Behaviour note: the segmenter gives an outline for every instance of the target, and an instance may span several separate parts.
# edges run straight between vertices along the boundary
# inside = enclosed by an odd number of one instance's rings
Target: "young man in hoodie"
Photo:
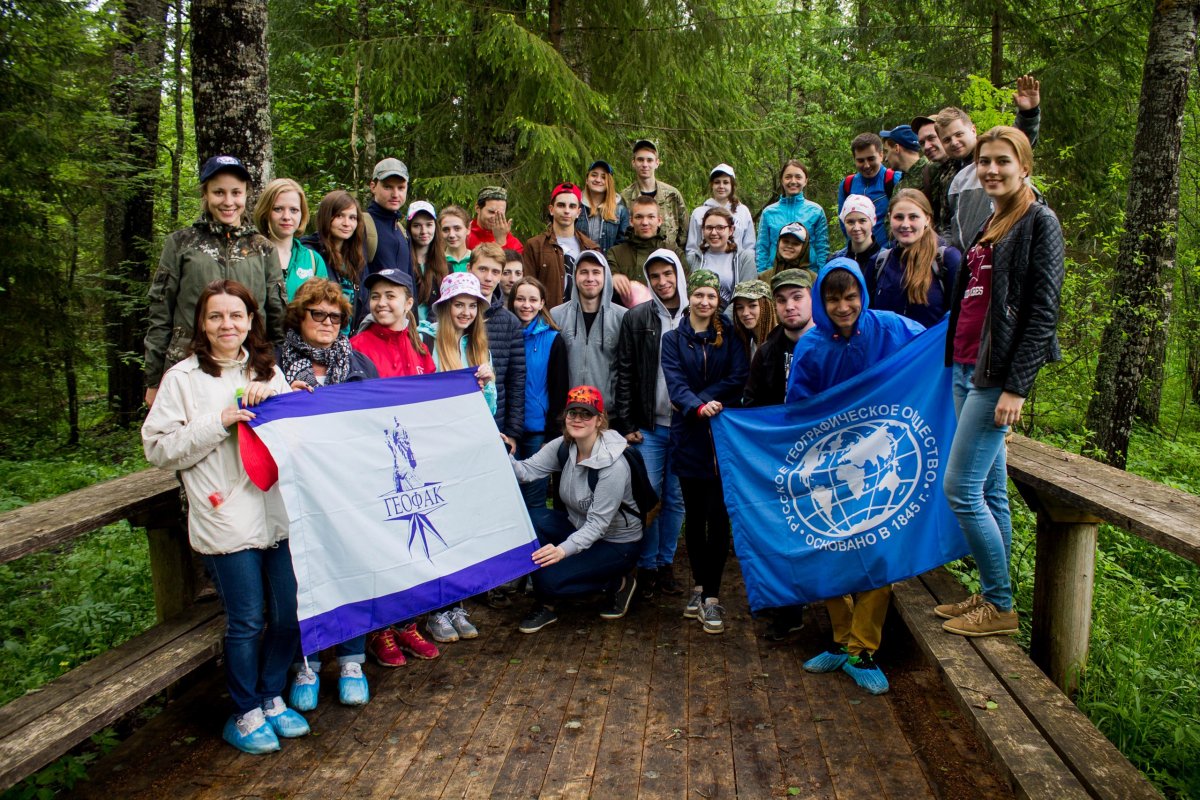
[[[482,294],[489,299],[490,305],[484,312],[497,394],[495,421],[510,452],[515,451],[516,443],[524,434],[525,392],[525,349],[521,322],[505,305],[505,297],[499,287],[505,262],[504,250],[494,243],[484,243],[473,250],[468,269],[478,280]]]
[[[653,293],[652,299],[631,308],[622,318],[617,351],[613,427],[638,449],[645,462],[650,480],[663,501],[658,517],[646,528],[638,563],[638,583],[644,596],[651,596],[655,588],[673,596],[683,593],[673,574],[673,560],[683,520],[684,508],[678,478],[670,469],[668,447],[672,410],[661,363],[661,341],[664,333],[675,328],[687,308],[686,275],[680,257],[672,249],[662,248],[651,253],[644,266],[644,277]]]
[[[669,241],[662,231],[662,219],[659,203],[653,197],[642,195],[633,200],[630,206],[630,230],[624,241],[609,249],[607,256],[613,275],[614,288],[620,298],[631,298],[631,283],[645,280],[644,265],[651,254],[660,249],[668,249],[676,254],[681,264],[686,265],[685,252],[673,242]]]
[[[615,361],[621,321],[627,309],[612,303],[612,278],[608,263],[602,254],[594,250],[588,250],[581,253],[575,272],[575,289],[570,300],[552,309],[550,313],[567,347],[569,382],[573,385],[586,384],[600,388],[606,406],[611,406],[614,398],[615,378]]]
[[[925,330],[920,324],[891,312],[870,310],[866,282],[856,263],[849,258],[834,258],[819,272],[812,292],[820,299],[812,304],[815,329],[799,339],[794,350],[791,373],[788,378],[786,402],[795,402],[813,396],[856,375],[902,347]],[[874,655],[880,645],[882,629],[890,597],[890,585],[848,596],[828,599],[826,603],[833,629],[834,643],[832,648],[806,661],[803,666],[806,671],[820,673],[842,669],[861,687],[874,695],[888,691],[888,682],[881,669],[875,664]]]
[[[572,183],[561,183],[551,192],[549,208],[550,224],[544,232],[525,241],[522,257],[526,274],[536,278],[546,287],[546,305],[553,308],[572,296],[575,266],[581,253],[586,250],[599,250],[599,245],[577,229],[575,223],[581,211],[582,190]]]
[[[662,225],[661,230],[670,246],[685,247],[688,228],[688,210],[681,193],[678,189],[657,179],[656,172],[661,165],[656,144],[649,139],[638,139],[633,146],[632,166],[636,176],[635,181],[621,191],[621,195],[627,207],[632,208],[633,201],[642,195],[656,200],[661,211]]]
[[[466,243],[467,249],[472,250],[479,244],[490,242],[499,244],[502,248],[515,250],[520,253],[523,249],[523,244],[511,232],[511,223],[507,217],[507,192],[503,187],[487,186],[480,190],[477,196],[475,217],[469,225]]]

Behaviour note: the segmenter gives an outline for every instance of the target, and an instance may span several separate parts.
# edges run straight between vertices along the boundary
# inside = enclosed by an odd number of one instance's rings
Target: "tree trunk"
[[[268,89],[267,0],[193,0],[191,9],[192,73],[197,155],[200,163],[215,155],[228,154],[242,159],[251,175],[256,191],[273,177],[273,161]]]
[[[1146,425],[1152,427],[1158,427],[1160,422],[1160,412],[1163,388],[1166,378],[1165,370],[1173,301],[1173,281],[1168,278],[1160,296],[1161,302],[1159,309],[1161,324],[1151,330],[1151,340],[1142,383],[1139,393],[1136,414],[1136,418]]]
[[[172,52],[174,69],[173,90],[175,133],[176,146],[172,153],[170,208],[170,227],[174,229],[180,226],[180,195],[182,159],[185,148],[184,103],[184,74],[183,59],[185,50],[183,21],[184,13],[184,0],[174,0],[174,23]]]
[[[350,145],[352,158],[353,185],[357,190],[364,185],[363,174],[369,174],[376,160],[376,141],[374,120],[370,89],[365,78],[365,51],[371,38],[370,17],[370,0],[358,0],[357,13],[359,46],[357,52],[355,66],[354,104]]]
[[[562,53],[563,25],[563,6],[564,0],[548,0],[548,40],[550,44],[556,52]]]
[[[67,397],[68,413],[68,447],[76,447],[80,441],[79,404],[78,382],[76,364],[76,355],[78,320],[74,317],[77,304],[75,285],[79,262],[79,238],[80,232],[79,213],[67,207],[66,211],[70,220],[71,238],[65,296],[65,318],[63,348],[63,363]]]
[[[516,135],[514,129],[498,130],[497,121],[503,117],[501,111],[505,98],[503,93],[495,91],[498,81],[495,71],[479,58],[469,60],[467,88],[464,101],[463,173],[499,173],[511,167],[516,158]],[[500,6],[484,7],[472,12],[472,34],[482,36],[487,24],[487,17],[495,10],[503,10]]]
[[[999,88],[1003,82],[1003,44],[1000,8],[993,11],[991,22],[991,46],[990,69],[990,80],[993,86]]]
[[[1182,118],[1187,97],[1190,73],[1195,60],[1200,1],[1158,0],[1151,20],[1127,197],[1125,230],[1120,240],[1116,269],[1115,312],[1103,335],[1093,394],[1087,413],[1088,453],[1115,466],[1124,468],[1138,395],[1157,327],[1162,326],[1163,281],[1175,265]]]
[[[124,0],[118,25],[118,42],[114,49],[110,103],[113,115],[122,125],[111,144],[116,167],[110,174],[105,198],[104,255],[108,301],[105,306],[108,405],[121,428],[130,424],[141,406],[143,391],[142,366],[139,359],[144,318],[144,300],[154,261],[152,250],[154,235],[154,173],[156,169],[160,110],[160,79],[165,45],[167,0]]]

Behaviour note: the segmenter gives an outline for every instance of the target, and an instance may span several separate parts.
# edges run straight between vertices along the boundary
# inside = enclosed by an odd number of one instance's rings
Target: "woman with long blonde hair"
[[[937,324],[949,309],[951,291],[961,263],[961,253],[957,248],[947,245],[936,233],[930,203],[921,191],[909,188],[899,190],[890,201],[889,214],[892,234],[897,246],[880,250],[865,275],[872,309],[896,312],[927,327]]]
[[[605,253],[614,245],[624,241],[630,225],[629,211],[616,189],[611,165],[603,160],[595,160],[589,168],[583,187],[580,213],[576,220],[576,229],[600,245],[599,250]]]

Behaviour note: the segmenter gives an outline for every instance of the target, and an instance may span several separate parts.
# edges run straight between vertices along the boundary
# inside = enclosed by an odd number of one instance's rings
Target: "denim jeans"
[[[519,484],[527,509],[545,508],[548,495],[549,477],[532,482]],[[545,435],[541,432],[525,434],[517,443],[516,456],[517,460],[525,460],[531,457],[539,451],[545,442]]]
[[[658,425],[653,431],[639,429],[644,441],[636,446],[645,463],[649,479],[662,500],[659,514],[644,532],[638,566],[645,569],[653,569],[672,564],[684,518],[684,505],[678,478],[671,469],[668,444],[670,426]]]
[[[297,585],[292,565],[289,544],[286,538],[273,547],[245,550],[229,554],[204,556],[204,560],[226,612],[226,629],[224,639],[224,655],[229,692],[239,715],[260,706],[263,701],[283,694],[289,667],[298,651],[299,629],[297,617]]]
[[[634,567],[640,545],[639,541],[617,543],[600,539],[584,550],[549,566],[541,568],[532,573],[535,594],[540,602],[550,602],[557,598],[591,594],[616,589],[622,576],[626,574]],[[530,510],[530,517],[541,545],[561,544],[577,529],[570,521],[565,511],[543,508]]]
[[[335,646],[334,651],[339,666],[349,663],[365,664],[366,660],[366,634],[362,634]],[[319,673],[323,665],[318,653],[305,658],[302,651],[298,648],[292,668],[292,672],[298,672],[307,664],[308,668]]]
[[[953,387],[958,426],[950,449],[944,481],[944,490],[951,509],[955,513],[979,570],[982,596],[1002,612],[1012,609],[1012,593],[1009,570],[1012,528],[1007,489],[1005,436],[1009,426],[997,427],[994,423],[994,412],[1002,391],[1001,387],[981,388],[970,382],[975,366],[955,364],[953,368]]]

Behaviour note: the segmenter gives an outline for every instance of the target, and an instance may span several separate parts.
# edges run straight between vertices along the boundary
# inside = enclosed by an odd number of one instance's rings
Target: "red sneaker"
[[[367,636],[367,651],[382,667],[400,667],[406,665],[406,658],[397,644],[397,633],[391,626],[371,633]]]
[[[396,642],[401,649],[420,659],[427,660],[437,658],[440,654],[438,648],[431,642],[425,639],[417,630],[416,624],[412,623],[408,626],[395,631]]]

